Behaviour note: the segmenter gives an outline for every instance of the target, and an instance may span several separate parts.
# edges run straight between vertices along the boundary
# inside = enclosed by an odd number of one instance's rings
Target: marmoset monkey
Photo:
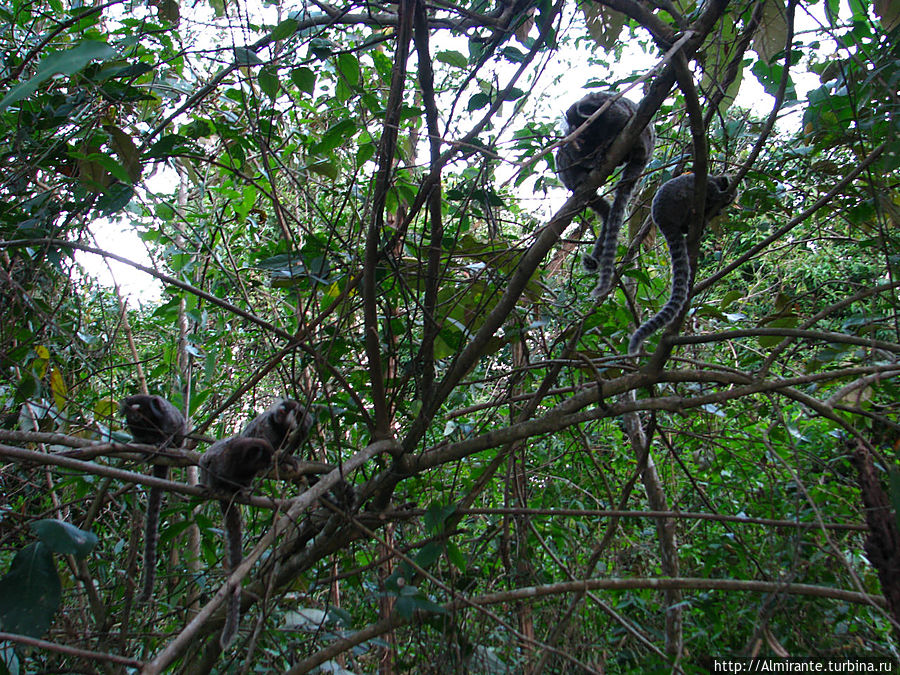
[[[226,538],[226,562],[229,573],[238,567],[242,560],[242,528],[240,506],[231,498],[238,493],[248,491],[254,478],[271,466],[274,450],[267,440],[260,438],[249,438],[241,436],[233,436],[214,443],[200,458],[200,483],[220,497],[219,503],[222,511]],[[227,648],[236,635],[240,617],[241,586],[237,585],[229,601],[224,629],[219,641],[223,649]]]
[[[629,342],[629,355],[636,355],[643,341],[657,330],[671,323],[681,312],[687,303],[691,276],[691,270],[687,247],[688,228],[693,216],[694,174],[688,173],[671,179],[662,185],[655,194],[651,209],[652,220],[665,238],[670,252],[672,274],[671,279],[670,297],[664,306],[652,317],[640,326],[632,335]],[[707,184],[703,225],[720,212],[722,208],[733,201],[735,196],[728,175],[707,176]]]
[[[625,218],[625,211],[639,179],[651,157],[655,144],[655,133],[652,124],[647,124],[621,163],[624,167],[621,177],[616,185],[612,206],[597,194],[587,203],[603,220],[601,230],[591,252],[583,256],[582,261],[585,271],[599,274],[599,280],[591,295],[598,299],[609,290],[612,282],[618,235]],[[564,185],[573,192],[587,181],[591,173],[601,165],[610,146],[635,113],[638,106],[627,98],[618,98],[573,141],[560,146],[556,156],[557,172]],[[602,106],[615,97],[615,94],[595,92],[587,95],[567,109],[565,134],[569,135],[583,124]]]
[[[135,442],[162,447],[176,447],[181,446],[188,431],[185,418],[175,406],[161,396],[141,394],[127,397],[120,402],[120,412],[125,418],[127,426]],[[139,599],[145,602],[152,597],[156,571],[159,519],[162,502],[162,488],[150,487],[145,524],[144,557],[142,588]],[[165,479],[168,475],[168,466],[157,464],[153,468],[153,476]]]
[[[297,451],[309,435],[310,430],[315,422],[314,416],[305,410],[303,405],[294,399],[282,399],[277,401],[268,409],[249,422],[240,435],[244,437],[259,438],[266,439],[276,451],[281,451],[286,455],[292,455]]]

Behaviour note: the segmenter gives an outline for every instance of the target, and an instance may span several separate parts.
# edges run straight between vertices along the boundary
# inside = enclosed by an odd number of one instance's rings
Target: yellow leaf
[[[65,384],[64,379],[59,369],[54,367],[51,371],[50,380],[51,389],[56,407],[58,411],[62,412],[66,406],[67,400],[67,388]]]
[[[94,415],[98,418],[107,420],[116,416],[118,412],[118,401],[110,396],[99,400],[94,407]]]

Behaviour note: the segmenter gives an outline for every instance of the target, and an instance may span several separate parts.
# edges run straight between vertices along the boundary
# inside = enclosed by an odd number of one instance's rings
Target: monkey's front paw
[[[276,463],[277,470],[291,475],[299,474],[300,466],[299,460],[294,456],[286,454],[280,454]]]
[[[596,273],[599,268],[599,260],[590,254],[585,254],[582,258],[582,265],[584,270],[589,273]]]

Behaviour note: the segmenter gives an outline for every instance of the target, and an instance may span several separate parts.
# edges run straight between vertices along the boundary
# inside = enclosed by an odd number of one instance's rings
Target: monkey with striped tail
[[[655,225],[665,238],[670,254],[672,272],[671,277],[670,297],[664,306],[652,317],[641,325],[632,335],[629,341],[628,353],[632,356],[637,354],[644,340],[661,328],[669,325],[681,312],[687,303],[690,289],[691,269],[687,246],[688,229],[693,216],[693,208],[695,177],[691,172],[671,179],[662,185],[655,194],[651,208],[651,216]],[[707,176],[707,182],[703,226],[735,198],[735,194],[728,175]]]

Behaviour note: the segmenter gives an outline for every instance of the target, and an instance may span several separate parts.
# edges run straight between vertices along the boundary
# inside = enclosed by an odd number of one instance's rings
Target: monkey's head
[[[165,399],[159,396],[142,394],[125,397],[120,403],[120,414],[125,417],[126,424],[135,442],[155,445],[182,446],[186,432],[186,421],[181,412]]]
[[[301,403],[292,399],[280,399],[266,411],[256,417],[246,426],[241,435],[245,437],[262,438],[268,441],[274,448],[283,450],[287,455],[295,452],[306,439],[315,421],[314,416],[307,412]]]
[[[285,399],[276,403],[271,410],[272,416],[271,421],[273,426],[282,433],[287,433],[295,427],[302,413],[302,406],[298,401],[291,399]]]
[[[732,184],[732,177],[727,174],[708,176],[706,202],[706,211],[705,215],[707,222],[719,214],[723,208],[734,201],[737,195],[736,186]]]

